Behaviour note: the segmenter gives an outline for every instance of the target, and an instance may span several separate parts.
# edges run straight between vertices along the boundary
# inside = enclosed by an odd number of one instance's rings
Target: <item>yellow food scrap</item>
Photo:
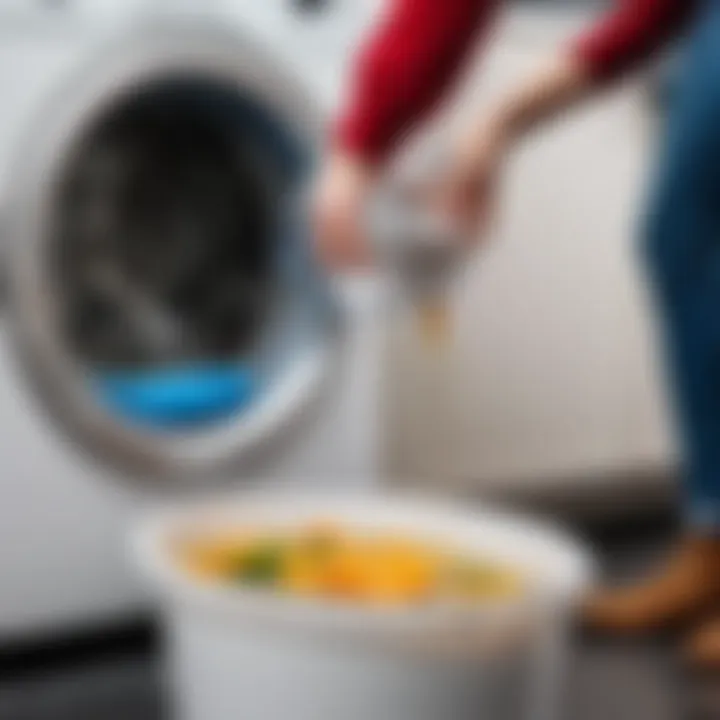
[[[253,545],[253,539],[247,535],[236,532],[217,534],[199,541],[189,541],[181,544],[177,549],[176,553],[187,570],[198,577],[210,579],[220,576],[226,576],[231,574],[236,566],[242,561],[242,556]]]
[[[459,599],[473,600],[481,598],[490,599],[496,599],[511,598],[518,595],[522,589],[520,579],[517,574],[503,568],[479,562],[471,562],[463,559],[455,561],[448,569],[444,579],[449,594]]]
[[[323,592],[323,585],[322,568],[314,558],[304,553],[290,552],[280,582],[280,588],[291,594],[302,595],[317,595]]]

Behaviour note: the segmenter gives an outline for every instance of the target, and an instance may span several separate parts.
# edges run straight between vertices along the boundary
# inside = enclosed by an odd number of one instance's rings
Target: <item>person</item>
[[[688,658],[702,666],[720,667],[720,0],[620,0],[586,32],[568,42],[550,60],[508,91],[458,138],[434,198],[469,229],[489,220],[506,157],[527,135],[629,72],[683,34],[687,39],[678,86],[664,134],[660,161],[642,231],[642,247],[662,325],[681,438],[683,465],[683,530],[676,549],[665,565],[649,578],[624,588],[599,590],[586,603],[583,616],[590,626],[608,633],[637,635],[698,624],[687,643]],[[359,223],[364,199],[401,141],[431,113],[462,66],[470,48],[489,30],[498,3],[491,0],[397,0],[359,55],[349,101],[335,126],[332,146],[316,189],[315,212],[319,253],[333,267],[355,266],[373,261]]]

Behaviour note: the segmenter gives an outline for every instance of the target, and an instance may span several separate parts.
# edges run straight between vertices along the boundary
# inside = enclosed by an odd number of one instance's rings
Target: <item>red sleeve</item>
[[[663,47],[666,43],[679,35],[693,16],[697,6],[696,0],[621,0],[616,8],[603,18],[588,32],[575,41],[573,49],[588,66],[598,80],[610,79],[629,69]]]
[[[409,129],[432,109],[458,70],[480,32],[488,25],[493,10],[499,0],[395,0],[390,11],[358,56],[351,88],[350,99],[336,127],[337,140],[345,149],[374,161],[382,160]]]

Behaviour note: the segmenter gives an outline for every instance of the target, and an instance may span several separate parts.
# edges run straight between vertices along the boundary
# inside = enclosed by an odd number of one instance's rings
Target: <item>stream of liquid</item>
[[[430,350],[437,350],[445,348],[452,342],[453,330],[453,317],[451,305],[448,298],[441,296],[435,296],[431,298],[426,298],[419,302],[416,309],[419,330],[424,346]]]

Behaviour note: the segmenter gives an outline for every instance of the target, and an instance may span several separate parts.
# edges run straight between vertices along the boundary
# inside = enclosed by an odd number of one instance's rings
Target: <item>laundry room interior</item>
[[[640,247],[665,121],[682,99],[673,47],[650,60],[649,16],[674,28],[675,15],[657,19],[650,6],[676,6],[674,0],[107,0],[0,0],[0,314],[0,720],[441,720],[618,720],[720,718],[720,535],[713,535],[711,462],[720,443],[712,417],[713,387],[700,387],[702,341],[692,335],[684,359],[698,372],[680,389],[702,404],[704,431],[677,410],[664,325]],[[625,41],[616,64],[649,60],[611,85],[591,77],[581,61],[604,62]],[[507,163],[479,179],[479,171],[507,150]],[[522,120],[497,129],[524,102]],[[463,192],[476,203],[461,218]]]

